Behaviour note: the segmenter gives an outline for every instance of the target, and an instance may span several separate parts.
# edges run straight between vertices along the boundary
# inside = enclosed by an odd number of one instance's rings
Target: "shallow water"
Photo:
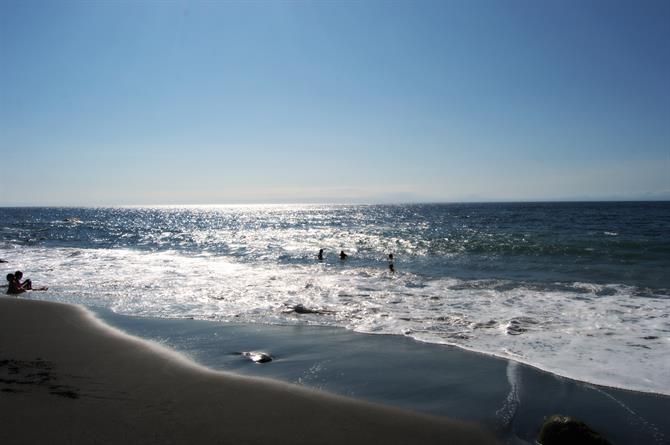
[[[352,331],[407,337],[429,343],[446,344],[511,359],[575,379],[622,388],[670,394],[670,203],[558,203],[550,204],[476,204],[372,206],[269,206],[102,208],[0,208],[0,257],[9,261],[2,270],[22,269],[35,283],[51,286],[40,298],[105,307],[122,314],[167,318],[174,317],[270,324],[344,327]],[[388,270],[387,253],[394,253],[395,274]],[[321,313],[296,314],[296,304]],[[319,248],[325,248],[325,261],[315,260]],[[345,262],[338,259],[340,249],[351,255]]]

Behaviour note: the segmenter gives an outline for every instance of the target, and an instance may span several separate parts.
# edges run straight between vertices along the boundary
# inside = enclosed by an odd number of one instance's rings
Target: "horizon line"
[[[652,203],[670,202],[670,198],[618,199],[595,198],[593,199],[555,199],[539,200],[533,199],[525,200],[521,199],[515,200],[484,200],[418,201],[376,202],[314,202],[310,201],[302,202],[250,202],[244,203],[240,202],[218,203],[181,203],[107,204],[10,204],[0,203],[0,208],[133,208],[162,207],[166,208],[173,207],[236,207],[291,206],[373,206],[428,205],[484,204],[511,204],[584,203]]]

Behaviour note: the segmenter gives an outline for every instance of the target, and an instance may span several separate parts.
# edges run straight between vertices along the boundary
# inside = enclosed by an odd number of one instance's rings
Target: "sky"
[[[0,205],[107,205],[343,202],[352,203],[670,199],[670,1],[565,0],[317,1],[68,1],[0,0]]]

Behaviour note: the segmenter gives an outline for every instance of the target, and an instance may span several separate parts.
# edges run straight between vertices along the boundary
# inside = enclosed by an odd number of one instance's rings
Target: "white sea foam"
[[[510,386],[510,390],[501,408],[495,413],[500,420],[501,427],[505,429],[509,428],[516,414],[516,412],[520,403],[519,393],[520,381],[518,366],[515,361],[509,361],[506,372],[508,380]]]
[[[48,285],[50,290],[30,297],[107,307],[124,314],[157,317],[187,317],[269,323],[304,323],[340,326],[361,332],[406,335],[421,341],[454,345],[471,350],[508,358],[568,377],[597,384],[670,395],[670,318],[668,312],[670,297],[666,295],[641,295],[640,289],[619,284],[559,283],[552,287],[500,280],[465,280],[423,277],[400,271],[392,275],[384,268],[350,268],[340,264],[280,265],[273,262],[249,264],[233,262],[227,257],[208,254],[188,255],[175,252],[145,252],[123,249],[81,249],[24,247],[12,268],[22,269],[38,285]],[[323,313],[296,314],[292,309],[299,304]]]

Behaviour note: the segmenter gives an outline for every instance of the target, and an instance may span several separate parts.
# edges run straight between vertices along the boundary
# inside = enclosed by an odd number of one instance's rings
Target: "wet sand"
[[[158,342],[180,352],[208,368],[293,383],[367,401],[454,419],[477,422],[493,430],[502,442],[513,444],[534,444],[544,421],[553,414],[571,415],[582,420],[616,445],[670,444],[670,426],[666,419],[670,406],[670,397],[595,385],[566,378],[520,363],[465,350],[452,346],[424,343],[399,335],[381,335],[357,333],[343,328],[305,325],[270,325],[184,319],[166,319],[119,315],[103,308],[91,308],[105,323],[136,336]],[[275,357],[271,363],[257,364],[239,355],[239,351],[264,351]]]
[[[3,426],[0,430],[0,444],[68,444],[91,443],[161,444],[202,443],[259,444],[263,443],[296,444],[330,443],[369,444],[496,443],[494,437],[479,425],[358,401],[272,380],[239,376],[207,369],[159,345],[124,334],[103,324],[81,307],[56,303],[26,300],[2,296],[0,300],[0,416]]]

